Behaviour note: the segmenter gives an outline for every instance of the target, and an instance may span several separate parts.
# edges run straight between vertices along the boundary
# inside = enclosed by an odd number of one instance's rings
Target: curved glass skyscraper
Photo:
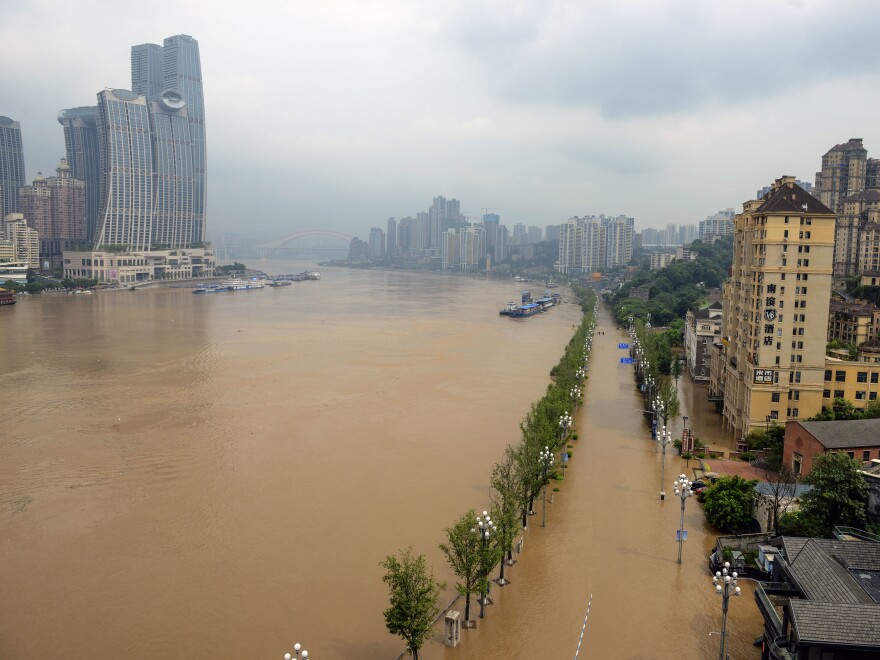
[[[7,214],[19,212],[19,190],[25,183],[24,159],[20,123],[4,116],[0,116],[0,222]]]
[[[132,47],[132,88],[134,92],[146,96],[150,102],[162,103],[162,99],[169,92],[176,92],[185,107],[185,116],[189,134],[189,140],[192,194],[190,205],[192,228],[188,234],[191,244],[205,241],[206,206],[206,146],[204,98],[198,41],[187,35],[176,35],[164,39],[162,47],[155,44],[143,44]],[[178,151],[181,147],[183,131],[175,129],[174,138]],[[179,172],[182,161],[180,154],[175,152],[175,171]],[[183,116],[178,113],[175,117]]]
[[[146,98],[130,91],[106,89],[98,93],[98,109],[97,126],[99,142],[100,180],[100,194],[102,201],[102,211],[95,239],[96,247],[114,245],[125,246],[132,250],[150,250],[152,243],[153,205],[153,150],[149,112]]]

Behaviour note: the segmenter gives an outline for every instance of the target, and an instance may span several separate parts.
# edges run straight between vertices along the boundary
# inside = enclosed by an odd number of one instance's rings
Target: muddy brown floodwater
[[[0,314],[0,356],[5,382],[0,464],[0,658],[278,658],[300,640],[314,658],[395,658],[403,644],[385,631],[382,613],[388,601],[379,561],[411,543],[451,586],[454,581],[437,548],[445,528],[467,509],[487,506],[489,470],[507,444],[518,442],[518,420],[546,388],[548,377],[581,314],[570,303],[523,322],[499,317],[496,311],[517,294],[520,284],[424,274],[323,270],[324,280],[275,289],[201,296],[179,289],[28,298]],[[603,311],[583,410],[576,414],[581,435],[565,483],[549,508],[547,529],[532,523],[509,586],[493,589],[495,601],[477,630],[466,631],[461,647],[446,649],[438,632],[425,648],[425,658],[573,658],[589,594],[594,599],[580,658],[707,658],[717,652],[720,606],[705,566],[712,536],[695,501],[688,502],[684,564],[675,564],[678,502],[658,502],[660,460],[640,417],[630,369],[618,364],[617,335]],[[743,597],[731,603],[732,659],[757,657],[749,643],[761,630],[748,587]],[[666,481],[679,471],[677,458],[669,456]]]

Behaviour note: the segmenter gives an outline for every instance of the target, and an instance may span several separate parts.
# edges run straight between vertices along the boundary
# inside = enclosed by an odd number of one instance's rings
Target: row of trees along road
[[[567,440],[577,440],[577,432],[569,434],[574,407],[582,404],[582,386],[585,379],[595,320],[596,297],[592,290],[574,287],[584,315],[558,364],[550,371],[551,381],[544,396],[533,405],[520,424],[521,436],[519,444],[506,446],[499,462],[492,467],[490,478],[491,493],[489,510],[478,516],[475,510],[469,510],[445,531],[446,539],[439,547],[456,577],[456,590],[465,600],[465,627],[471,626],[470,612],[471,594],[486,595],[489,589],[489,574],[500,564],[498,584],[505,584],[504,570],[507,563],[512,563],[514,541],[521,529],[525,529],[536,498],[551,480],[562,481],[562,475],[552,468],[552,457],[564,453],[574,455]],[[383,580],[389,587],[390,605],[384,612],[387,629],[404,640],[407,651],[417,658],[440,612],[438,597],[445,585],[437,583],[423,555],[415,555],[411,547],[386,558],[382,565],[386,570]]]

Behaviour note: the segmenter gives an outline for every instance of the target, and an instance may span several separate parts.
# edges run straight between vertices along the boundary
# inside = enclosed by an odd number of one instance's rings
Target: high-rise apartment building
[[[526,244],[532,244],[541,243],[543,235],[543,231],[541,227],[537,226],[529,226],[527,231],[526,240]]]
[[[642,232],[642,246],[649,246],[658,245],[658,230],[654,228],[645,228]]]
[[[385,233],[381,228],[375,227],[370,229],[369,240],[369,254],[370,258],[381,258],[385,256]]]
[[[503,225],[498,225],[494,227],[494,243],[492,247],[493,263],[499,263],[507,259],[509,250],[508,228]],[[487,233],[492,225],[490,222],[487,226]]]
[[[816,184],[813,193],[825,206],[837,213],[840,200],[851,195],[864,191],[866,186],[868,157],[861,138],[852,138],[845,143],[839,144],[831,148],[822,158],[822,166],[820,171],[816,173]]]
[[[15,257],[15,262],[23,264],[28,268],[36,270],[40,268],[39,251],[39,236],[36,230],[29,226],[22,213],[10,213],[3,218],[3,233],[8,241],[12,241]]]
[[[38,233],[40,241],[40,260],[44,267],[54,268],[61,267],[62,252],[72,246],[85,243],[87,238],[86,219],[86,194],[84,182],[73,178],[71,169],[66,159],[62,159],[56,171],[56,176],[47,178],[39,174],[32,184],[20,188],[20,205],[24,216],[34,230]]]
[[[605,260],[605,267],[625,266],[632,259],[633,247],[634,223],[633,218],[622,215],[615,218],[603,219],[602,223],[605,228],[606,235]]]
[[[63,128],[67,159],[73,179],[83,181],[85,185],[85,206],[86,242],[93,245],[101,209],[100,188],[101,184],[100,153],[97,126],[98,106],[86,106],[59,111],[58,120]]]
[[[820,411],[823,403],[827,322],[832,279],[835,213],[794,183],[794,177],[781,177],[762,200],[748,201],[734,220],[734,249],[731,277],[724,286],[721,359],[716,361],[724,371],[719,377],[723,395],[724,422],[740,437],[774,420],[779,422],[812,416]]]
[[[733,220],[735,213],[733,207],[720,211],[699,222],[697,238],[707,243],[714,241],[717,237],[731,235],[733,232]]]
[[[0,116],[0,219],[4,218],[9,214],[19,212],[19,188],[25,185],[25,171],[21,129],[20,123],[4,116]]]
[[[387,256],[392,257],[397,256],[397,222],[394,217],[389,217],[387,221],[386,238],[386,243],[385,252]]]

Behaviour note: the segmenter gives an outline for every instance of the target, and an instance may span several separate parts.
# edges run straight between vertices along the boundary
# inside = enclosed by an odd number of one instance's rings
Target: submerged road
[[[693,497],[686,500],[685,525],[690,537],[683,547],[683,564],[677,564],[680,500],[672,494],[672,481],[686,466],[670,446],[666,461],[666,501],[660,502],[661,454],[641,413],[642,399],[634,384],[632,366],[619,363],[628,353],[617,346],[629,338],[616,327],[608,308],[600,306],[583,408],[576,413],[575,424],[580,435],[563,484],[548,509],[547,528],[540,528],[540,507],[524,537],[524,552],[510,572],[511,584],[502,588],[492,585],[494,601],[478,629],[463,631],[461,646],[448,650],[436,640],[425,649],[428,658],[574,658],[582,628],[585,628],[578,658],[608,658],[700,660],[718,656],[722,600],[715,595],[706,559],[718,533],[706,523],[701,505]],[[742,580],[743,596],[731,600],[728,622],[730,659],[739,660],[761,657],[751,642],[761,634],[762,622],[753,598],[753,584]],[[584,620],[591,594],[593,604],[585,627]]]

